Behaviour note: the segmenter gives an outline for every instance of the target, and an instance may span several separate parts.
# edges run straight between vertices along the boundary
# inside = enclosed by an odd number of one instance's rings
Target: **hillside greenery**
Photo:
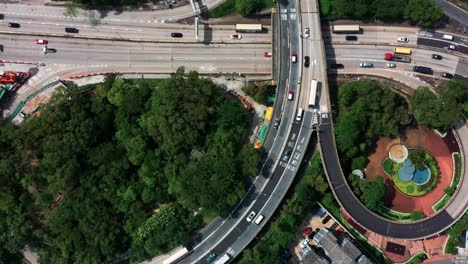
[[[125,80],[109,76],[91,92],[81,93],[79,87],[57,91],[49,103],[42,108],[39,116],[26,119],[20,126],[4,123],[0,128],[0,212],[0,258],[12,264],[16,253],[28,243],[38,251],[41,263],[107,263],[128,252],[133,263],[167,251],[181,244],[203,224],[203,220],[227,212],[245,193],[244,178],[257,174],[258,157],[251,144],[241,144],[249,118],[239,102],[227,100],[212,81],[199,78],[196,72],[185,73],[181,67],[171,78],[160,80]]]

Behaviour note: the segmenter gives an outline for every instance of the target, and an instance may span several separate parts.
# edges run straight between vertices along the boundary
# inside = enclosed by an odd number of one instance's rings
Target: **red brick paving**
[[[451,155],[452,151],[458,151],[458,148],[453,143],[454,139],[451,133],[444,138],[439,137],[434,131],[423,126],[419,126],[405,131],[407,132],[395,139],[385,138],[380,138],[377,143],[376,151],[369,156],[369,163],[366,169],[366,177],[371,180],[375,179],[379,175],[384,177],[388,191],[385,198],[385,204],[391,209],[403,212],[421,211],[427,216],[434,214],[431,206],[441,199],[444,194],[444,189],[450,185],[453,172],[452,159]],[[424,149],[432,155],[438,164],[440,172],[440,178],[439,182],[433,190],[424,196],[420,197],[409,197],[402,194],[396,190],[390,178],[384,173],[381,165],[383,161],[388,155],[388,150],[394,143],[401,143],[410,148],[419,148]]]

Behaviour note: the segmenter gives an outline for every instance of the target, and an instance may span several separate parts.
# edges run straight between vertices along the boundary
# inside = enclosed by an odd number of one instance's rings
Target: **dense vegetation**
[[[407,19],[416,23],[422,26],[429,26],[440,20],[443,14],[442,9],[432,0],[320,0],[320,8],[322,16],[331,20],[352,18],[350,19],[375,19],[385,21],[399,21]]]
[[[459,221],[454,224],[451,228],[447,230],[447,234],[449,235],[449,238],[446,245],[445,252],[447,253],[456,255],[457,253],[457,247],[460,246],[464,246],[464,239],[462,243],[461,238],[465,237],[464,236],[465,231],[466,232],[468,224],[468,213],[465,213]]]
[[[467,101],[467,95],[465,91],[468,90],[468,82],[457,80],[450,80],[446,88],[441,92],[439,96],[430,91],[430,89],[426,87],[420,87],[409,97],[413,110],[415,116],[419,123],[441,131],[447,131],[449,127],[461,120],[464,112],[464,105]]]
[[[261,10],[265,8],[272,7],[276,1],[274,0],[226,0],[221,4],[210,11],[210,17],[217,18],[222,17],[233,13],[237,13],[243,16],[247,16]]]
[[[0,258],[6,260],[27,244],[33,245],[39,252],[42,263],[107,263],[128,251],[133,262],[167,251],[180,244],[201,226],[203,220],[222,213],[235,204],[244,193],[244,176],[257,174],[258,158],[251,145],[240,145],[247,123],[246,113],[239,102],[227,100],[212,82],[199,78],[196,72],[185,74],[182,67],[170,79],[127,81],[109,76],[104,83],[98,85],[92,94],[80,93],[75,89],[67,89],[55,94],[50,103],[41,110],[40,116],[29,119],[19,126],[4,124],[0,129],[0,228]],[[199,154],[190,156],[192,152]]]

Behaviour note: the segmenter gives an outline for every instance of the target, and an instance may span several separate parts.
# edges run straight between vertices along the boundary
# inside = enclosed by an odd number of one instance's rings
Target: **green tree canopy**
[[[246,16],[253,13],[258,9],[262,7],[262,3],[261,0],[236,0],[235,7],[236,10],[240,15],[245,16]]]
[[[383,177],[379,176],[374,181],[370,183],[366,191],[362,196],[362,199],[367,208],[371,210],[375,210],[382,205],[383,205],[383,201],[386,190],[386,188],[384,182]]]
[[[405,18],[415,22],[422,26],[427,27],[433,25],[437,21],[441,19],[443,15],[443,11],[441,7],[436,4],[434,0],[409,0],[404,12],[404,16]]]

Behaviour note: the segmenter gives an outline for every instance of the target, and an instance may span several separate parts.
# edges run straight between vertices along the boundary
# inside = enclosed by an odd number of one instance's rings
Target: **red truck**
[[[410,63],[411,62],[411,58],[412,57],[403,55],[388,53],[386,53],[385,56],[385,60],[391,61],[400,62]]]

